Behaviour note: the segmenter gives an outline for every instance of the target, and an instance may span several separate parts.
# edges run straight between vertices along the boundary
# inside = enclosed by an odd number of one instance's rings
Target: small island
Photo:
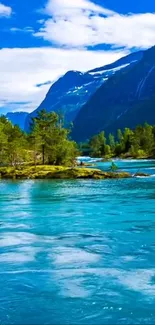
[[[0,178],[3,179],[101,179],[122,178],[127,178],[132,177],[129,173],[125,172],[105,172],[98,169],[88,168],[73,167],[55,166],[49,166],[43,165],[45,166],[37,166],[17,168],[11,167],[1,167],[0,170]]]
[[[112,162],[111,168],[107,171],[96,169],[95,166],[87,163],[82,163],[78,165],[77,159],[78,155],[84,155],[86,150],[91,157],[100,157],[104,159],[112,159],[116,157],[132,157],[136,158],[149,157],[154,157],[154,140],[155,128],[146,124],[142,127],[138,126],[135,130],[125,129],[123,134],[119,129],[118,132],[117,141],[110,133],[108,140],[103,132],[91,138],[86,144],[78,144],[72,140],[71,136],[72,132],[72,126],[66,126],[62,115],[54,112],[48,112],[42,109],[32,121],[30,128],[28,133],[23,132],[17,125],[13,125],[6,117],[0,116],[0,178],[3,179],[97,179],[110,179],[129,178],[135,176],[150,176],[145,174],[142,175],[137,173],[133,175],[127,172],[119,171],[116,165]]]

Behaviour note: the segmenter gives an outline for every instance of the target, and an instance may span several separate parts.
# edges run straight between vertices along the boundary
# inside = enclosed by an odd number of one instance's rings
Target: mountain
[[[100,67],[90,71],[84,73],[77,71],[69,71],[63,76],[54,83],[49,90],[45,98],[38,108],[29,115],[26,120],[25,125],[25,131],[29,130],[29,126],[32,118],[36,116],[39,111],[44,108],[48,111],[52,111],[59,112],[63,113],[66,123],[68,123],[74,120],[82,107],[86,104],[89,99],[96,91],[103,84],[112,76],[120,70],[127,69],[133,65],[143,57],[143,51],[138,51],[140,52],[133,53],[113,63],[106,66]]]
[[[144,52],[145,51],[137,51],[139,52],[134,52],[126,56],[121,58],[113,63],[106,65],[102,67],[101,67],[88,71],[88,73],[100,73],[108,71],[110,74],[110,70],[112,71],[112,75],[115,71],[117,71],[116,69],[120,70],[121,68],[126,67],[142,59]]]
[[[26,112],[10,112],[6,114],[6,118],[10,121],[11,121],[13,125],[18,125],[23,131],[25,126],[25,121],[27,117],[29,114]]]
[[[143,52],[141,58],[136,61],[135,64],[130,64],[130,68],[121,70],[110,78],[96,91],[81,109],[74,122],[73,137],[76,141],[83,141],[90,138],[93,135],[98,133],[104,129],[107,133],[114,132],[119,128],[129,127],[133,128],[138,124],[143,124],[144,122],[155,123],[155,47]]]

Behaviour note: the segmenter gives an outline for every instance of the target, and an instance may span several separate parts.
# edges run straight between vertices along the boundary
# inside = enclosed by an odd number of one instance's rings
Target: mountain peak
[[[70,70],[68,71],[67,71],[65,75],[64,76],[64,77],[67,76],[82,75],[85,74],[81,72],[76,70]]]
[[[131,69],[131,61],[132,65],[136,64],[138,60],[140,60],[143,54],[143,51],[131,54],[113,63],[103,67],[92,70],[90,72],[82,72],[75,70],[71,70],[67,72],[52,85],[49,90],[45,98],[38,108],[30,114],[26,120],[25,129],[28,130],[29,128],[31,118],[36,116],[39,111],[44,108],[48,111],[62,112],[67,123],[71,121],[73,122],[81,109],[88,101],[95,92],[105,83],[120,70]]]

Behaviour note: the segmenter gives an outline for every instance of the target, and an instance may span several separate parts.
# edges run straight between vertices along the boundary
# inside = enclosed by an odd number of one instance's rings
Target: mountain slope
[[[97,73],[101,72],[105,72],[104,71],[113,69],[128,65],[132,63],[134,63],[142,59],[144,52],[145,51],[137,51],[139,52],[134,52],[126,56],[121,58],[113,63],[106,65],[102,67],[96,68],[92,70],[88,71],[88,73],[99,72]]]
[[[25,126],[25,121],[27,117],[29,114],[26,112],[10,112],[6,114],[6,118],[14,125],[18,125],[23,131]]]
[[[146,121],[151,123],[155,123],[155,106],[151,105],[154,100],[155,90],[155,47],[154,47],[144,52],[142,58],[128,69],[123,69],[113,76],[97,90],[95,94],[90,99],[82,108],[74,121],[73,138],[78,141],[83,141],[103,130],[107,132],[114,132],[119,127],[123,128],[128,126],[133,127],[138,123],[143,123]]]
[[[74,121],[76,117],[82,106],[83,106],[102,84],[106,82],[112,75],[116,74],[119,70],[124,69],[128,69],[143,57],[143,51],[138,51],[140,52],[133,53],[109,65],[84,73],[76,71],[69,71],[62,77],[52,85],[43,101],[40,106],[27,117],[25,125],[25,131],[29,130],[30,120],[37,115],[37,112],[44,108],[48,111],[62,112],[65,118],[66,122]]]

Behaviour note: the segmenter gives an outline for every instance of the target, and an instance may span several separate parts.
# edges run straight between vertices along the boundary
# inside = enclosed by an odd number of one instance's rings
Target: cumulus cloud
[[[22,49],[17,48],[13,49],[4,49],[0,50],[0,94],[0,111],[5,108],[9,111],[23,110],[28,111],[32,111],[40,104],[47,92],[50,86],[49,81],[52,83],[59,77],[69,70],[75,70],[86,71],[90,69],[110,63],[127,54],[125,51],[96,51],[98,52],[83,50],[73,50],[50,48],[32,48]],[[38,85],[42,84],[39,88]]]
[[[70,0],[48,0],[47,4],[44,11],[49,15],[63,16],[65,13],[66,17],[69,17],[75,14],[79,11],[79,13],[97,14],[101,14],[107,15],[109,16],[114,14],[114,11],[112,11],[103,7],[97,5],[91,1],[89,0],[74,0],[76,1]]]
[[[0,17],[9,17],[11,15],[12,11],[11,7],[7,6],[6,6],[0,2]]]
[[[39,28],[37,33],[30,27],[26,27],[22,29],[12,26],[11,31],[15,33],[20,32],[26,32],[49,41],[59,48],[48,48],[4,49],[0,50],[0,112],[4,109],[10,111],[20,110],[31,111],[35,109],[43,99],[52,83],[68,70],[77,70],[84,71],[113,62],[123,56],[129,53],[128,49],[133,47],[140,48],[146,48],[155,44],[155,13],[136,14],[120,15],[120,14],[96,4],[91,0],[48,0],[46,6],[42,10],[43,18],[37,21]],[[111,44],[115,51],[88,51],[87,47],[94,46],[101,44]],[[10,17],[12,9],[0,3],[0,16]],[[126,48],[126,50],[118,51],[114,48]]]
[[[34,34],[37,37],[41,37],[56,44],[63,46],[76,48],[81,47],[93,46],[99,44],[110,44],[116,47],[121,47],[121,46],[129,48],[135,47],[140,48],[146,48],[155,44],[155,13],[135,14],[122,15],[95,4],[90,0],[48,0],[47,4],[43,11],[48,15],[46,20],[42,25],[38,32]]]

